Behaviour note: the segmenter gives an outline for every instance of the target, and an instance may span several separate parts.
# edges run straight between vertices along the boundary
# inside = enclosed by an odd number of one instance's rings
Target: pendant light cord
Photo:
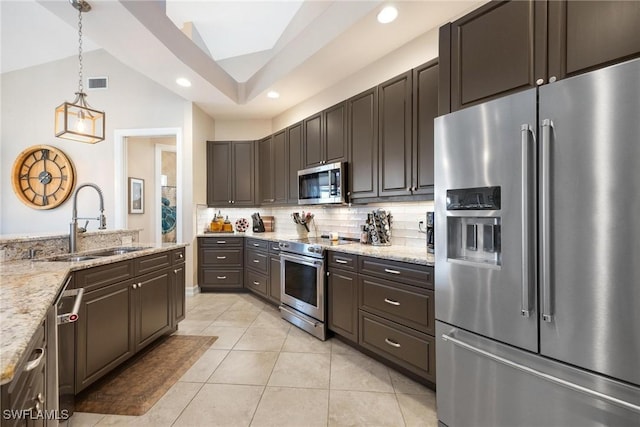
[[[83,60],[82,53],[82,10],[78,8],[78,26],[79,48],[78,58],[79,60],[79,93],[83,93],[83,67],[82,58]]]

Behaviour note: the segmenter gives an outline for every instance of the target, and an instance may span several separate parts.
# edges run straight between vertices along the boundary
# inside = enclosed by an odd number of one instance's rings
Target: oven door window
[[[285,259],[285,274],[284,293],[296,299],[304,302],[315,307],[319,306],[318,305],[317,267],[290,261]]]

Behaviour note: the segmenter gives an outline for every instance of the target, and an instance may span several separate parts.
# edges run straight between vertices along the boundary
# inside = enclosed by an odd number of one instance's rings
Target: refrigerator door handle
[[[521,188],[522,194],[521,205],[522,247],[522,283],[521,316],[530,318],[531,312],[530,292],[531,288],[530,271],[530,257],[529,248],[530,242],[529,238],[530,234],[530,218],[529,193],[530,181],[529,144],[529,135],[533,134],[532,127],[528,124],[521,124],[522,152],[522,165]]]
[[[550,219],[550,178],[550,157],[553,122],[549,119],[544,119],[541,126],[542,140],[542,172],[541,183],[542,189],[541,208],[542,222],[541,220],[542,267],[542,318],[544,322],[553,322],[551,294],[551,255],[550,244],[551,240]]]
[[[582,386],[521,364],[497,355],[467,343],[450,335],[442,334],[441,337],[443,341],[452,343],[460,347],[510,367],[523,371],[532,375],[567,388],[610,403],[630,410],[635,412],[640,413],[640,406],[612,396]]]

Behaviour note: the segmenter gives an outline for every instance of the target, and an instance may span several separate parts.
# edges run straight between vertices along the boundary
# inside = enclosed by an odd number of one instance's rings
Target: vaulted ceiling
[[[399,12],[397,20],[389,24],[379,24],[375,16],[388,2],[365,0],[200,1],[178,0],[89,0],[93,10],[83,15],[84,50],[103,48],[119,60],[186,99],[193,101],[211,116],[229,118],[270,118],[340,81],[417,37],[473,9],[485,1],[393,1]],[[2,57],[2,73],[77,55],[77,11],[65,0],[0,0]],[[175,83],[178,76],[190,79],[192,86],[184,89]],[[279,99],[269,99],[265,93],[276,89],[281,95]]]

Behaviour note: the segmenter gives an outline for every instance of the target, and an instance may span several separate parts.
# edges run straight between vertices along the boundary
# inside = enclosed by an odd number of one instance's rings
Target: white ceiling
[[[374,0],[303,0],[259,1],[229,0],[225,1],[185,0],[89,0],[93,11],[83,14],[84,51],[102,48],[124,63],[181,96],[192,101],[214,118],[270,118],[333,85],[417,37],[477,7],[485,0],[425,0],[392,2],[399,10],[398,19],[390,24],[380,25],[375,18],[378,11],[389,2]],[[1,72],[13,71],[77,54],[77,11],[65,0],[0,0],[1,36]],[[177,77],[185,77],[192,81],[192,88],[181,88],[174,83]],[[275,101],[266,97],[268,90],[277,90],[282,96]]]

